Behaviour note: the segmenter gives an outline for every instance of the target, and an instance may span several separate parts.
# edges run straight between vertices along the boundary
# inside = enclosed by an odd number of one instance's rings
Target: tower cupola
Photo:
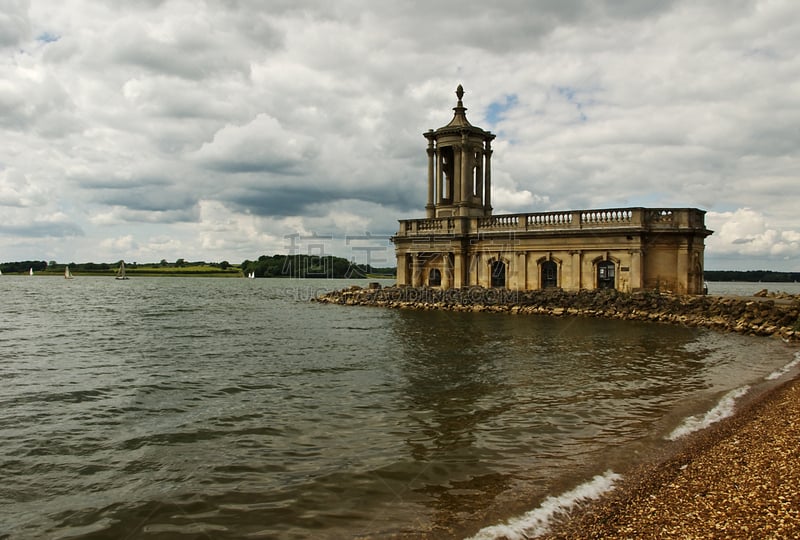
[[[491,143],[495,135],[469,123],[463,103],[464,90],[460,83],[456,91],[457,102],[452,120],[446,125],[436,130],[429,130],[424,135],[428,140],[428,201],[426,207],[426,214],[428,218],[455,216],[491,216]]]

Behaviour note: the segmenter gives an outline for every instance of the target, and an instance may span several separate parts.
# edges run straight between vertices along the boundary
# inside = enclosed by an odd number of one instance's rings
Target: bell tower
[[[491,215],[491,143],[495,135],[478,127],[471,125],[466,117],[462,99],[465,92],[460,83],[455,93],[458,99],[454,112],[454,117],[448,124],[436,130],[432,129],[423,134],[428,140],[428,201],[426,207],[426,217],[433,218],[456,216],[467,217],[486,217]]]

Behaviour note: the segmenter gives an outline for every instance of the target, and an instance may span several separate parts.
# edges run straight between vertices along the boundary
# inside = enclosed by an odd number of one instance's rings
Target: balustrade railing
[[[653,223],[673,223],[674,214],[672,210],[668,209],[647,209],[647,218],[648,222]]]
[[[549,227],[558,227],[563,226],[569,228],[573,221],[573,212],[551,212],[547,213],[526,214],[525,218],[526,228]]]
[[[632,209],[611,209],[607,210],[587,210],[581,212],[581,224],[608,224],[631,223],[633,214]]]
[[[464,218],[458,217],[432,218],[401,221],[399,236],[417,235],[460,232],[481,233],[517,231],[532,231],[577,230],[587,228],[618,228],[622,227],[643,228],[651,227],[660,228],[697,228],[704,227],[704,211],[695,209],[618,208],[620,209],[600,209],[504,215]]]
[[[438,230],[446,227],[445,220],[441,219],[428,219],[424,220],[417,220],[417,229],[421,231]]]
[[[500,215],[484,218],[478,218],[478,225],[479,229],[499,229],[518,228],[521,215]]]

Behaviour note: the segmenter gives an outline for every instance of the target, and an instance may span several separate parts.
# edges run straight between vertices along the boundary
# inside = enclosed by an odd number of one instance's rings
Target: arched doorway
[[[491,287],[502,288],[506,287],[506,264],[502,261],[493,261],[491,264]]]
[[[434,268],[430,270],[428,278],[428,285],[433,287],[436,286],[441,286],[442,277],[441,272],[438,268]]]
[[[541,288],[552,288],[558,286],[557,279],[557,264],[552,261],[546,261],[541,264]]]
[[[597,264],[597,287],[600,289],[614,289],[616,284],[615,279],[615,264],[611,261],[602,261]]]

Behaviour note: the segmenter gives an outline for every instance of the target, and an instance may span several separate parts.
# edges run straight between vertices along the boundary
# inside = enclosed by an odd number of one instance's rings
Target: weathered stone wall
[[[599,290],[568,292],[558,289],[531,291],[517,291],[476,287],[444,290],[429,288],[393,287],[364,289],[355,286],[348,289],[330,292],[315,298],[317,302],[347,305],[375,306],[393,308],[504,312],[516,314],[540,314],[554,316],[586,316],[633,320],[666,322],[759,336],[776,336],[788,341],[800,342],[800,295],[783,295],[779,297],[685,296],[654,292],[623,293],[613,290]]]

